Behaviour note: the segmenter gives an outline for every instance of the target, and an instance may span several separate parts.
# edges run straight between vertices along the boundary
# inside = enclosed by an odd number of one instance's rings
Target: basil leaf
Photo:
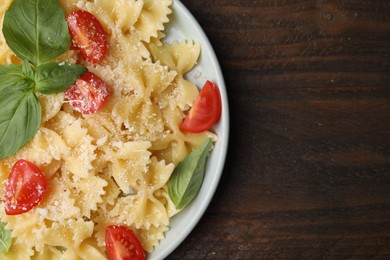
[[[84,66],[65,63],[50,62],[40,66],[36,70],[36,76],[35,87],[36,91],[40,92],[44,94],[53,94],[62,92],[73,84],[79,76],[80,77],[88,71]]]
[[[14,82],[7,86],[3,86],[0,90],[0,160],[12,155],[31,140],[39,129],[42,115],[40,103],[36,95],[32,92],[33,82],[29,79],[24,78]]]
[[[212,142],[210,138],[208,138],[196,149],[191,153],[181,162],[176,166],[168,183],[168,192],[170,199],[174,202],[176,209],[182,209],[192,201],[196,196],[199,191],[204,178],[206,162],[207,156],[212,146]]]
[[[35,77],[35,73],[31,66],[31,64],[27,61],[25,61],[22,67],[22,71],[25,77],[30,79],[32,80],[36,80],[34,79]]]
[[[21,80],[25,77],[24,74],[22,65],[18,64],[11,64],[9,65],[1,65],[0,68],[0,90],[6,87],[9,87],[15,85],[17,81]]]
[[[5,224],[1,222],[0,223],[0,253],[8,253],[10,247],[12,243],[11,231],[5,229]]]
[[[3,29],[3,34],[7,44],[15,54],[23,60],[27,60],[36,66],[38,66],[58,56],[66,51],[70,45],[70,37],[67,24],[65,20],[65,14],[59,3],[59,0],[31,0],[27,1],[23,0],[13,0],[13,1],[6,13],[4,18]]]

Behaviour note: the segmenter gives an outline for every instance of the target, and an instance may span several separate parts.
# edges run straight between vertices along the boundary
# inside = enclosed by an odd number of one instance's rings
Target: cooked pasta
[[[60,0],[66,14],[77,9],[87,10],[98,18],[107,33],[109,49],[105,59],[100,64],[89,64],[79,60],[74,50],[70,50],[56,59],[72,63],[81,63],[104,80],[109,86],[111,95],[100,111],[90,115],[83,115],[75,111],[64,99],[64,94],[48,95],[39,94],[43,112],[42,124],[36,136],[16,154],[0,161],[0,194],[3,198],[4,184],[14,163],[19,159],[29,160],[39,167],[47,179],[47,192],[41,203],[29,212],[15,216],[5,215],[3,201],[0,205],[0,216],[7,229],[12,230],[13,244],[8,255],[1,255],[0,259],[105,259],[104,233],[107,226],[113,224],[125,225],[134,231],[146,252],[152,252],[169,228],[169,219],[178,212],[169,199],[166,184],[175,166],[195,147],[208,137],[217,138],[210,132],[195,134],[184,133],[178,128],[185,112],[192,104],[198,93],[197,87],[183,76],[195,65],[200,53],[200,45],[190,42],[162,43],[164,24],[168,22],[171,11],[172,0]],[[0,64],[21,63],[6,44],[4,38],[0,33]],[[1,0],[0,5],[0,21],[1,25],[6,10],[13,0]]]

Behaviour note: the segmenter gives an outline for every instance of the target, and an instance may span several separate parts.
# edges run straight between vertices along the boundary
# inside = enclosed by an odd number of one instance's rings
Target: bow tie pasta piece
[[[114,1],[100,0],[96,0],[92,2],[86,2],[84,3],[80,1],[78,5],[78,8],[87,10],[97,16],[107,31],[112,29],[110,28],[116,28],[120,29],[124,33],[129,32],[136,22],[138,21],[144,5],[144,1],[136,0],[120,0]]]
[[[133,141],[135,142],[120,143],[116,143],[111,153],[112,159],[111,173],[113,178],[124,194],[128,194],[132,193],[134,189],[138,190],[141,184],[142,186],[143,176],[148,170],[148,166],[150,162],[150,158],[151,154],[147,149],[151,146],[150,142],[143,142]]]
[[[75,206],[80,209],[80,213],[83,217],[90,218],[93,212],[97,210],[99,204],[103,202],[103,195],[106,193],[104,188],[108,185],[107,181],[95,175],[91,175],[86,178],[80,178],[68,172],[64,177],[64,180],[69,188],[71,192],[71,197],[75,198]]]
[[[137,89],[140,89],[135,91],[136,93],[145,97],[150,97],[155,96],[161,93],[171,85],[175,79],[177,75],[177,71],[173,70],[170,70],[168,66],[160,64],[160,61],[153,63],[151,59],[143,61],[140,65],[140,69],[135,71],[135,75],[133,77],[136,81]]]
[[[115,118],[116,123],[124,128],[127,135],[134,140],[145,140],[154,141],[158,139],[163,135],[165,130],[164,125],[164,121],[162,117],[161,112],[156,104],[153,104],[151,101],[145,100],[136,96],[131,96],[120,100],[115,106],[113,110],[113,114]]]
[[[134,69],[138,68],[144,59],[150,58],[150,54],[146,47],[138,37],[135,33],[126,34],[122,34],[122,30],[116,29],[112,30],[111,34],[108,34],[108,40],[109,46],[114,46],[114,48],[109,49],[106,59],[101,63],[104,65],[111,65],[116,63],[120,64],[122,62],[125,63],[129,68]],[[87,66],[91,71],[93,66],[89,65]],[[127,53],[125,57],[123,57],[123,53]],[[122,60],[119,63],[118,60]],[[97,64],[96,67],[100,67]]]
[[[172,5],[172,0],[161,0],[157,1],[153,0],[144,0],[143,11],[134,26],[136,30],[139,34],[140,39],[145,42],[149,43],[151,37],[158,37],[158,32],[164,30],[164,23],[170,22],[169,21],[168,15],[172,13],[171,9],[168,7]]]
[[[94,174],[94,168],[92,162],[97,158],[95,153],[96,147],[93,143],[93,138],[86,133],[88,133],[88,129],[82,126],[82,120],[78,119],[71,124],[64,128],[62,135],[63,138],[69,147],[71,147],[70,152],[67,157],[64,158],[66,170],[81,178],[86,178]]]
[[[185,73],[192,69],[197,62],[200,54],[201,48],[200,44],[190,41],[188,42],[174,42],[170,44],[165,44],[160,46],[153,44],[149,45],[150,52],[154,60],[160,61],[162,65],[165,65],[181,74]]]
[[[183,74],[189,71],[196,63],[200,54],[200,45],[192,42],[185,42],[181,43],[175,42],[173,43],[160,46],[151,43],[150,48],[151,54],[154,60],[159,60],[163,66],[167,66],[172,70],[177,71],[178,75],[175,80],[173,85],[164,93],[166,95],[161,95],[160,100],[162,106],[165,107],[169,105],[176,104],[182,110],[187,110],[193,103],[199,92],[195,85],[191,82],[183,78]],[[175,102],[172,102],[172,95],[175,99]]]
[[[136,229],[143,227],[147,229],[152,225],[158,228],[160,225],[167,226],[169,223],[169,218],[164,203],[155,197],[155,192],[163,187],[169,178],[174,168],[173,164],[166,165],[164,161],[159,161],[154,157],[152,157],[147,172],[143,174],[138,174],[135,179],[136,179],[134,193],[124,197],[119,198],[110,214],[109,212],[110,217],[115,218],[130,225],[135,225]]]

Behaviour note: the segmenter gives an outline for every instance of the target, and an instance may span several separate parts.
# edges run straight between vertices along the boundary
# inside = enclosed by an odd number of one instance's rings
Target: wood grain
[[[224,73],[230,105],[231,135],[227,160],[220,185],[205,215],[184,243],[171,254],[169,259],[390,259],[390,0],[195,0],[182,0],[204,29],[216,51]]]

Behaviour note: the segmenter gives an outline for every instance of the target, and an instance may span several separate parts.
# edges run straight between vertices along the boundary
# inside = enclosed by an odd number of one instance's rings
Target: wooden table
[[[230,104],[231,134],[227,161],[219,187],[212,202],[203,218],[183,244],[170,255],[168,259],[326,259],[390,259],[390,0],[182,0],[204,29],[214,47],[224,72]]]

